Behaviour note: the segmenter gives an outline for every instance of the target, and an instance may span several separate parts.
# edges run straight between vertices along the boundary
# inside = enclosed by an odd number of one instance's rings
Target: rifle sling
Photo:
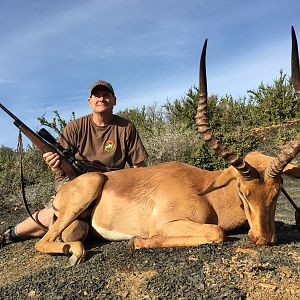
[[[300,214],[300,210],[298,206],[296,204],[292,199],[285,189],[282,187],[281,190],[283,194],[284,194],[287,199],[292,205],[297,212],[299,214]]]
[[[19,156],[20,166],[20,171],[21,187],[22,197],[25,208],[27,212],[30,217],[42,230],[47,231],[49,229],[42,224],[40,222],[38,219],[38,217],[34,218],[29,209],[29,208],[25,193],[25,188],[23,170],[23,147],[21,131],[20,129],[18,139],[18,144],[17,148]]]

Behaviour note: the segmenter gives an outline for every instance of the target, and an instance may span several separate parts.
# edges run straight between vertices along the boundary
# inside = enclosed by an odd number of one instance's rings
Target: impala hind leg
[[[201,244],[212,243],[219,243],[225,241],[226,238],[224,230],[219,226],[214,224],[201,224],[186,220],[179,220],[177,221],[171,222],[163,226],[163,228],[150,238],[145,238],[135,237],[130,240],[129,244],[133,249],[150,248],[177,247],[197,246]]]
[[[61,237],[61,238],[63,242],[70,242],[79,241],[84,242],[89,232],[90,225],[89,224],[89,219],[76,219],[62,232]]]
[[[100,196],[107,177],[100,173],[86,173],[65,184],[59,191],[53,203],[54,208],[57,219],[49,230],[44,236],[36,245],[35,247],[38,251],[46,253],[52,253],[71,254],[70,263],[73,265],[80,263],[84,257],[84,248],[82,243],[74,238],[75,235],[73,233],[72,241],[64,242],[56,242],[55,240],[66,230],[65,235],[68,236],[68,226],[70,225],[69,229],[74,233],[74,226],[76,227],[77,219],[80,215],[84,214],[92,202]]]

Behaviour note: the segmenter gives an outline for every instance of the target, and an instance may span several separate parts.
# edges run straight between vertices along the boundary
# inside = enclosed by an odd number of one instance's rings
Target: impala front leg
[[[71,255],[69,260],[71,265],[75,265],[81,262],[84,258],[85,253],[83,244],[79,241],[65,243],[63,242],[55,242],[55,240],[67,226],[67,223],[58,219],[51,228],[39,242],[35,245],[35,249],[41,252],[46,253],[58,253],[62,254]]]
[[[92,202],[101,196],[102,190],[106,180],[106,176],[100,173],[93,172],[95,173],[86,173],[65,184],[59,191],[53,203],[55,214],[57,218],[53,225],[41,240],[35,246],[36,250],[45,253],[58,253],[71,254],[70,262],[72,266],[79,263],[83,260],[85,252],[83,245],[80,241],[62,242],[55,242],[56,238],[60,236],[67,227],[72,223],[72,226],[77,225],[73,221],[86,211]]]

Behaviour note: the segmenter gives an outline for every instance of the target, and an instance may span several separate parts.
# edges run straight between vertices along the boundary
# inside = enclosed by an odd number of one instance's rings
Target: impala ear
[[[227,185],[231,181],[233,180],[241,177],[240,174],[237,169],[231,166],[230,167],[222,171],[222,172],[210,185],[207,189],[200,193],[199,194],[199,195],[203,195],[211,192],[221,188]]]
[[[284,169],[283,172],[284,174],[289,176],[292,177],[296,178],[300,178],[300,168],[297,166],[293,164],[289,163]]]

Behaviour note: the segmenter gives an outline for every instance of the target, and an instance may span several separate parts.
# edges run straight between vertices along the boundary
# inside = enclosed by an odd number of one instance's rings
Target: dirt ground
[[[222,244],[214,244],[188,248],[161,249],[130,251],[126,242],[100,243],[91,242],[86,245],[87,251],[86,262],[74,267],[69,267],[67,257],[63,256],[41,254],[34,249],[35,240],[30,240],[15,244],[9,245],[0,249],[0,299],[187,299],[300,299],[300,230],[295,226],[294,209],[282,194],[278,201],[276,212],[278,244],[274,246],[255,247],[251,244],[245,232],[236,233],[229,236],[228,241]],[[0,195],[0,225],[1,229],[13,224],[26,216],[20,198],[7,195]],[[284,178],[284,187],[296,203],[300,206],[299,182],[293,179]],[[33,204],[32,210],[41,206],[29,197],[29,201]]]

